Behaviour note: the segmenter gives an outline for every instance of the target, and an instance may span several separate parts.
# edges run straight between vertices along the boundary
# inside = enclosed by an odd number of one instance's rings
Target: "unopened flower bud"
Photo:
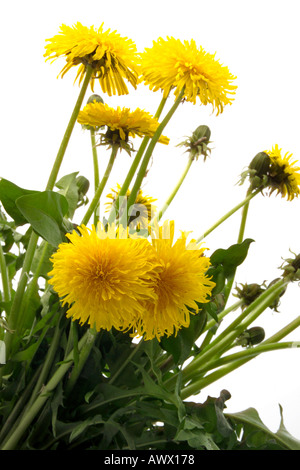
[[[245,347],[253,346],[253,345],[261,343],[264,340],[265,336],[265,332],[263,328],[261,327],[253,327],[246,330],[237,338],[236,343],[238,345]]]
[[[96,94],[92,94],[87,101],[87,104],[91,103],[95,102],[93,101],[99,102],[104,104],[104,101],[101,96]]]
[[[296,255],[294,259],[286,259],[286,264],[283,265],[282,268],[284,270],[283,275],[283,277],[290,276],[292,276],[292,281],[299,280],[300,280],[300,254]]]
[[[265,176],[263,175],[268,175],[268,171],[270,166],[270,157],[264,152],[259,152],[252,160],[249,166],[250,171],[251,170],[255,170],[257,176],[260,177]]]
[[[193,133],[191,137],[177,145],[182,146],[188,147],[187,148],[186,152],[190,152],[189,153],[190,158],[194,159],[198,159],[199,156],[202,155],[204,156],[204,162],[211,149],[207,146],[211,142],[210,140],[211,132],[208,126],[204,125],[200,125]]]
[[[264,289],[261,285],[253,283],[254,284],[241,284],[241,289],[240,287],[236,287],[237,294],[235,296],[243,300],[245,304],[244,307],[251,304],[264,290]]]
[[[87,193],[90,185],[89,180],[83,176],[79,176],[76,178],[76,182],[78,189],[79,194],[83,196]]]
[[[243,172],[241,176],[241,184],[248,176],[250,183],[250,189],[252,190],[258,188],[263,187],[267,184],[268,180],[270,166],[271,162],[270,158],[268,154],[264,152],[258,152],[255,156],[250,163],[246,171]]]

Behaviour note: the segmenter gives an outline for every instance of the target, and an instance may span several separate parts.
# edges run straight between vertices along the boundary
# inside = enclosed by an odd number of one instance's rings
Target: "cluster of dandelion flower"
[[[246,171],[242,173],[241,178],[242,183],[248,176],[250,183],[250,190],[269,188],[269,195],[276,191],[283,197],[287,197],[287,200],[292,200],[300,195],[300,167],[295,165],[296,161],[291,161],[292,154],[288,153],[288,152],[282,155],[282,148],[281,150],[277,144],[271,150],[267,150],[260,152],[254,157]]]
[[[183,233],[174,244],[174,222],[165,222],[162,227],[156,227],[154,235],[151,240],[130,235],[128,230],[120,226],[111,225],[106,228],[100,223],[91,229],[81,226],[68,235],[69,242],[61,244],[51,258],[54,267],[49,274],[50,278],[49,282],[60,297],[63,304],[68,306],[67,316],[82,323],[87,323],[98,330],[114,328],[121,331],[131,331],[133,335],[142,335],[145,340],[176,334],[179,329],[189,325],[191,308],[198,312],[197,303],[208,302],[210,294],[215,284],[205,275],[211,261],[203,255],[204,249],[196,245],[194,241],[187,244],[187,233]]]

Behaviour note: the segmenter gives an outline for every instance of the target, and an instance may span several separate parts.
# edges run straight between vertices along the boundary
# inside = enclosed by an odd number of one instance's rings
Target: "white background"
[[[1,44],[1,107],[0,118],[1,176],[27,189],[44,189],[63,134],[79,91],[78,85],[73,85],[76,70],[69,72],[63,80],[56,78],[64,63],[63,59],[51,64],[43,59],[45,39],[54,36],[62,23],[72,25],[78,21],[87,26],[104,26],[132,39],[141,51],[159,37],[173,36],[182,39],[193,39],[207,51],[214,54],[237,78],[238,89],[234,103],[218,116],[213,115],[209,107],[183,103],[164,132],[171,140],[169,147],[158,144],[154,153],[150,172],[143,186],[144,192],[158,199],[158,207],[164,202],[187,163],[182,149],[175,147],[200,124],[208,124],[212,132],[213,150],[210,158],[204,163],[200,160],[194,164],[178,195],[166,214],[166,218],[174,218],[178,229],[192,230],[196,238],[221,216],[244,198],[248,186],[237,185],[241,173],[259,151],[269,149],[276,143],[286,152],[292,152],[296,160],[300,159],[299,126],[299,24],[298,1],[256,0],[249,2],[237,0],[158,1],[144,2],[134,0],[106,2],[96,1],[53,0],[49,2],[15,0],[11,2],[1,2],[0,28]],[[208,394],[216,397],[224,387],[231,392],[232,397],[227,403],[227,411],[233,412],[252,407],[257,409],[263,421],[275,432],[279,424],[279,402],[283,407],[286,428],[300,440],[300,386],[299,369],[300,349],[269,353],[256,359],[204,390],[196,399],[204,402]],[[290,202],[274,196],[269,198],[258,195],[250,204],[245,236],[255,240],[250,249],[248,258],[238,270],[236,281],[242,283],[270,281],[279,276],[282,259],[290,256],[289,250],[300,253],[300,198]],[[77,170],[93,181],[89,136],[77,124],[58,177]],[[267,338],[300,314],[299,285],[291,284],[282,300],[279,314],[268,309],[255,325],[264,326]],[[129,96],[111,97],[101,95],[110,106],[139,107],[154,114],[160,101],[160,93],[152,93],[143,84],[135,92],[131,87]],[[225,248],[236,242],[240,219],[240,211],[205,240],[210,253],[219,248]],[[128,155],[122,151],[105,192],[122,181],[131,162]],[[108,156],[103,148],[99,153],[101,172],[105,168]],[[300,340],[300,332],[296,331],[286,339]],[[101,94],[97,84],[94,92]]]

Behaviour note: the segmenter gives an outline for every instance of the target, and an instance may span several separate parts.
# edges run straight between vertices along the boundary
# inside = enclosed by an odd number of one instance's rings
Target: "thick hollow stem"
[[[0,450],[14,450],[18,444],[19,441],[41,409],[50,396],[52,391],[55,389],[58,384],[62,379],[71,366],[73,362],[74,356],[72,351],[67,357],[65,361],[61,364],[48,382],[27,411],[22,418],[19,423],[15,430],[3,445]],[[84,335],[81,339],[78,344],[78,348],[79,352],[80,352],[86,341],[88,335]]]
[[[231,216],[246,204],[248,204],[251,199],[261,192],[261,188],[259,188],[259,189],[247,195],[247,196],[244,200],[229,211],[214,224],[197,239],[197,242],[199,242],[205,238],[211,233],[219,226]]]
[[[111,155],[105,172],[103,177],[98,187],[87,211],[82,220],[81,224],[85,224],[84,225],[88,223],[99,202],[101,196],[111,172],[119,147],[117,145],[113,145]]]
[[[119,200],[125,197],[126,193],[139,165],[149,141],[151,137],[145,136],[143,139],[131,166],[126,177],[117,197],[113,207],[108,217],[108,223],[110,224],[114,221],[115,217],[119,211]],[[166,103],[167,98],[162,98],[160,104],[154,117],[158,120]]]
[[[151,220],[150,225],[155,221],[157,220],[157,221],[161,220],[162,217],[166,211],[176,195],[189,171],[192,164],[193,160],[192,158],[189,158],[188,162],[182,174],[174,188],[162,207],[161,208],[158,212],[156,216]]]
[[[75,105],[67,127],[64,135],[59,149],[51,172],[47,183],[46,190],[52,190],[55,184],[58,173],[68,144],[81,107],[87,88],[89,84],[92,73],[92,68],[89,66],[87,66],[85,77],[77,100]]]
[[[195,381],[183,389],[181,396],[182,399],[186,399],[192,395],[197,394],[202,389],[240,367],[258,355],[260,350],[262,351],[269,351],[267,346],[265,350],[265,346],[271,345],[271,351],[272,349],[272,345],[274,345],[274,349],[281,348],[281,346],[275,346],[275,344],[285,337],[300,326],[300,316],[299,316],[283,328],[258,346],[249,350],[249,356],[245,353],[243,353],[245,357],[240,358],[236,358],[228,364],[222,366],[217,370],[207,376]],[[299,348],[299,342],[292,342],[288,342],[288,348]],[[227,362],[226,358],[224,358],[224,362]],[[256,355],[252,353],[256,351]]]
[[[130,207],[135,203],[136,197],[141,186],[142,181],[145,176],[148,166],[151,157],[155,146],[159,139],[164,129],[169,122],[182,100],[184,93],[184,87],[180,93],[175,102],[163,120],[158,127],[151,140],[146,151],[138,172],[136,178],[134,185],[129,196],[128,201],[127,211],[130,211]],[[124,210],[124,215],[126,212]]]

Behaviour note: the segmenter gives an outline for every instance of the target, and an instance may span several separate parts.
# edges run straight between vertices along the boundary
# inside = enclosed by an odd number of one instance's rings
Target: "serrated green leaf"
[[[88,427],[99,424],[104,424],[105,422],[100,414],[95,416],[91,417],[81,422],[75,427],[71,433],[69,440],[71,442],[81,435]]]
[[[249,408],[244,411],[236,413],[226,413],[226,416],[235,422],[251,425],[255,431],[261,431],[277,441],[281,445],[290,450],[300,450],[300,441],[292,436],[286,429],[284,425],[283,418],[282,408],[280,407],[281,420],[279,430],[275,433],[268,429],[266,425],[262,421],[256,409],[252,408]]]

